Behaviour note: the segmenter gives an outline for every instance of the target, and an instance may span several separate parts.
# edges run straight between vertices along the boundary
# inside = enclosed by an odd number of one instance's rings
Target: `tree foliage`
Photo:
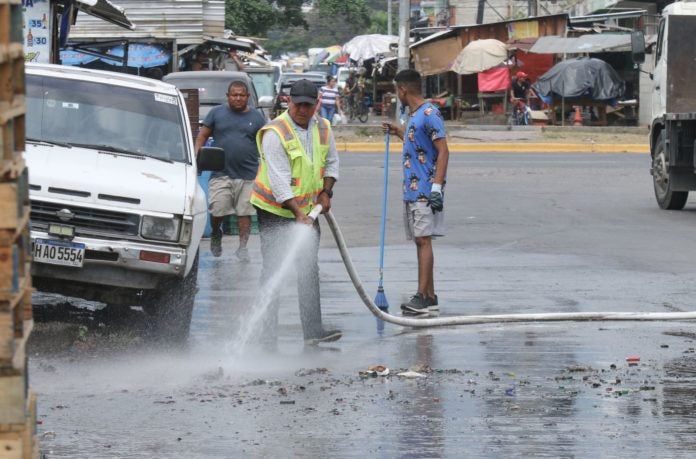
[[[300,51],[312,47],[322,47],[343,43],[356,35],[367,33],[386,33],[385,20],[386,0],[316,0],[312,1],[294,0],[226,0],[225,26],[240,35],[268,38],[262,45],[273,54],[288,51]],[[368,4],[383,4],[379,15]],[[303,13],[302,8],[303,4],[313,6],[307,13]],[[373,24],[372,18],[377,18],[378,24]],[[381,28],[385,30],[375,32]]]
[[[308,26],[305,20],[301,9],[303,0],[278,0],[274,1],[262,0],[225,0],[225,28],[230,29],[237,35],[246,36],[257,36],[264,37],[270,28],[276,26],[284,27],[293,26],[301,26],[306,28]]]

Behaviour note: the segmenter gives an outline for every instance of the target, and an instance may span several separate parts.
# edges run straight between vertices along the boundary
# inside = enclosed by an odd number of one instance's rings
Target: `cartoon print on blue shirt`
[[[427,201],[437,169],[436,164],[438,153],[433,140],[440,138],[446,138],[444,122],[438,109],[429,104],[424,104],[409,116],[408,123],[406,130],[407,134],[404,139],[404,151],[402,156],[403,166],[403,189],[404,201],[410,202],[421,201]]]
[[[428,131],[429,138],[430,137],[432,140],[436,140],[439,136],[439,130],[436,128],[431,127]]]
[[[418,186],[419,180],[418,176],[414,173],[410,175],[410,189],[415,191],[418,190]]]
[[[426,159],[426,153],[424,149],[422,147],[418,146],[416,148],[418,162],[425,165]]]

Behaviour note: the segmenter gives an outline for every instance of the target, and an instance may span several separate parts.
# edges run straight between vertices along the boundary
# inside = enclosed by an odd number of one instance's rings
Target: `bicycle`
[[[352,121],[357,118],[361,123],[366,123],[368,119],[369,111],[369,97],[365,96],[361,98],[361,103],[357,104],[355,102],[355,98],[349,95],[344,97],[344,103],[347,109],[345,110],[348,116],[349,121]]]

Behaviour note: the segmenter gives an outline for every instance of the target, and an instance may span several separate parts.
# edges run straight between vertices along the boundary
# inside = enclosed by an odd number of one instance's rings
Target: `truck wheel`
[[[688,191],[672,191],[672,172],[668,172],[669,166],[669,155],[665,148],[664,135],[662,132],[657,141],[653,158],[652,171],[655,197],[660,208],[668,210],[681,210],[685,206],[688,196]]]
[[[182,343],[186,341],[189,334],[194,302],[197,291],[197,279],[199,255],[197,251],[192,268],[188,275],[182,279],[174,279],[164,282],[160,289],[155,293],[149,303],[143,307],[144,311],[151,316],[152,324],[158,335],[166,341],[173,343]]]

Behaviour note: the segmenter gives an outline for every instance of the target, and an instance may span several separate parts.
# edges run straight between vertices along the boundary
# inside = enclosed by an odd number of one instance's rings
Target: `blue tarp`
[[[171,59],[171,53],[163,46],[152,44],[131,43],[128,48],[128,66],[136,68],[146,68],[157,67],[168,64]],[[96,61],[100,58],[73,50],[60,50],[60,57],[62,65],[82,65]],[[121,57],[124,57],[124,47],[120,45],[108,49],[105,54]],[[121,62],[114,60],[105,58],[101,58],[102,62],[115,66],[122,66]]]
[[[94,61],[98,59],[98,57],[82,53],[72,50],[60,50],[60,60],[63,65],[68,65],[73,66],[86,64]]]
[[[135,43],[131,43],[128,48],[128,59],[127,66],[138,68],[142,67],[146,68],[162,66],[170,62],[171,58],[171,53],[162,46]],[[124,47],[120,45],[109,49],[106,54],[120,57],[124,57]],[[102,59],[105,63],[112,65],[122,65],[118,61]]]

